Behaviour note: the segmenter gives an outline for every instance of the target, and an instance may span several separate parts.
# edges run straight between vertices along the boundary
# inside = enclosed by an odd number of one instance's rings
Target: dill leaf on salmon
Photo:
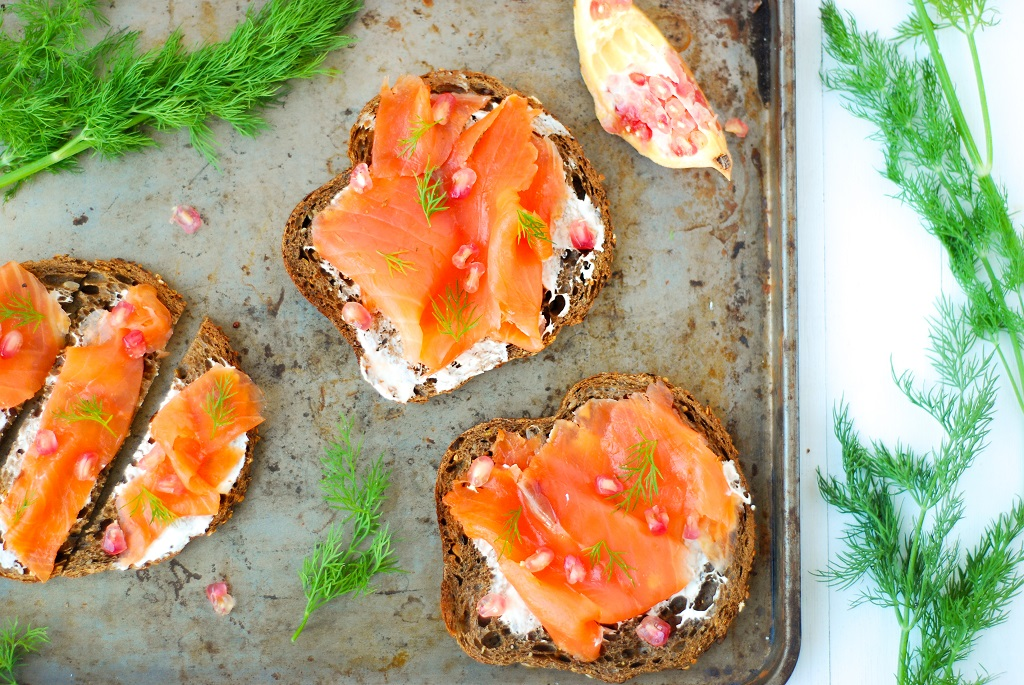
[[[99,397],[94,395],[91,399],[79,399],[68,411],[57,411],[53,413],[54,418],[70,423],[85,421],[91,421],[99,424],[112,435],[118,435],[109,424],[114,415],[105,411],[103,403]]]
[[[21,296],[16,293],[11,293],[6,304],[0,304],[0,321],[13,320],[14,328],[33,325],[33,332],[37,331],[44,318],[43,314],[35,308],[30,297],[26,295]]]
[[[524,209],[517,209],[517,243],[525,238],[531,238],[550,243],[552,242],[547,233],[547,226],[544,221],[534,214]]]
[[[658,479],[661,475],[654,458],[658,442],[656,439],[648,439],[638,427],[637,432],[640,437],[639,441],[630,446],[628,459],[620,468],[625,475],[627,480],[632,479],[632,484],[620,493],[609,495],[610,498],[623,497],[615,506],[616,511],[632,512],[641,500],[649,504],[653,502],[653,498],[658,492]]]
[[[399,140],[400,147],[399,152],[400,157],[404,158],[408,158],[413,155],[420,140],[426,132],[440,122],[436,120],[428,122],[421,118],[417,117],[411,129],[408,137]]]
[[[429,227],[431,217],[438,212],[446,211],[448,207],[446,203],[448,197],[444,187],[443,178],[435,174],[439,168],[431,166],[428,162],[423,175],[416,178],[417,193],[421,207],[427,220]]]
[[[511,550],[513,544],[520,542],[522,538],[518,528],[519,520],[523,511],[522,506],[509,513],[501,532],[496,541],[500,543],[499,557],[507,556]]]
[[[406,252],[405,249],[390,253],[384,253],[378,250],[377,254],[384,258],[388,268],[389,276],[394,276],[395,272],[406,276],[408,271],[417,271],[412,262],[401,258],[400,255]]]
[[[211,439],[215,436],[218,430],[233,423],[235,419],[236,408],[228,402],[237,395],[237,391],[234,387],[234,381],[232,377],[218,376],[209,392],[205,398],[202,407],[203,411],[212,421]]]
[[[593,568],[601,564],[605,564],[604,574],[606,580],[610,580],[616,569],[620,570],[629,580],[635,586],[636,582],[631,572],[637,569],[628,564],[625,560],[622,552],[612,550],[604,540],[600,540],[593,545],[582,550],[582,554],[586,554]],[[602,561],[603,556],[608,558],[606,562]]]
[[[23,657],[28,654],[38,651],[41,646],[49,641],[46,627],[34,628],[28,623],[23,630],[19,627],[18,619],[7,620],[6,626],[0,632],[0,682],[10,685],[17,685],[14,671]]]
[[[125,505],[129,508],[129,516],[134,516],[144,505],[148,504],[150,511],[149,521],[152,525],[156,522],[167,524],[177,518],[177,515],[169,509],[159,497],[148,489],[140,486],[139,492]]]
[[[471,306],[469,294],[457,282],[453,290],[449,285],[445,289],[445,294],[440,304],[432,297],[431,302],[433,315],[438,324],[440,333],[452,337],[457,343],[479,323],[481,316],[475,316],[477,309],[476,305]]]

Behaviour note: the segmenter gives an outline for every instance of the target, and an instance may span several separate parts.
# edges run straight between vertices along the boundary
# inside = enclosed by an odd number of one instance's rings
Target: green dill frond
[[[11,292],[5,303],[0,303],[0,321],[12,320],[15,328],[31,325],[33,332],[37,331],[44,318],[41,312],[36,309],[28,295],[20,295]]]
[[[522,240],[531,238],[550,243],[552,242],[547,233],[547,225],[536,215],[524,209],[521,208],[517,210],[517,242]]]
[[[636,581],[631,572],[637,569],[625,562],[623,553],[611,549],[605,541],[601,540],[591,546],[581,550],[588,558],[592,567],[596,567],[598,564],[605,563],[605,580],[610,580],[617,569],[629,579],[632,585],[636,586]]]
[[[33,490],[27,490],[21,502],[15,511],[12,520],[12,526],[18,524],[24,516],[30,506],[35,502],[38,497],[33,495]]]
[[[179,516],[170,510],[162,500],[154,493],[145,487],[140,486],[139,491],[125,506],[129,509],[129,516],[134,516],[141,511],[147,505],[149,509],[149,519],[150,525],[159,522],[162,524],[169,524]]]
[[[109,425],[114,415],[105,411],[103,403],[99,397],[95,395],[88,399],[83,398],[73,402],[63,411],[57,411],[53,413],[54,418],[70,423],[85,421],[91,421],[99,424],[112,435],[118,435]]]
[[[513,545],[519,543],[522,539],[519,529],[519,521],[523,511],[522,506],[510,512],[496,541],[500,543],[499,558],[507,556],[511,551]]]
[[[444,297],[439,302],[432,298],[431,302],[433,315],[438,324],[440,333],[452,337],[457,343],[479,323],[481,316],[475,316],[477,309],[475,304],[471,305],[469,295],[457,281],[454,289],[446,285]]]
[[[443,180],[440,176],[436,176],[437,168],[432,166],[428,163],[422,176],[416,177],[417,193],[421,207],[427,220],[428,227],[432,215],[449,209],[446,203],[448,197],[445,190]]]
[[[426,132],[439,123],[438,121],[426,121],[418,116],[411,126],[409,137],[399,140],[399,155],[403,158],[410,158],[414,153],[421,138]]]
[[[402,250],[391,253],[384,253],[378,250],[377,254],[384,258],[388,268],[389,276],[394,276],[395,272],[403,275],[407,275],[408,271],[418,271],[410,261],[402,259],[399,255],[404,254],[407,250]]]
[[[623,498],[616,504],[615,511],[632,512],[641,500],[650,505],[658,491],[658,479],[661,474],[655,462],[655,455],[658,442],[656,439],[648,439],[644,434],[641,429],[637,428],[640,440],[629,447],[628,456],[621,469],[626,481],[632,480],[631,484],[622,492],[607,496],[611,498]]]
[[[210,419],[212,423],[211,438],[213,438],[219,430],[233,423],[236,415],[236,407],[229,402],[238,394],[233,377],[220,375],[216,378],[214,384],[205,397],[202,406],[202,410]]]
[[[14,671],[18,664],[25,655],[38,651],[41,646],[49,641],[46,627],[34,628],[28,623],[23,630],[19,627],[18,618],[7,620],[6,624],[0,634],[0,681],[10,685],[17,685]]]

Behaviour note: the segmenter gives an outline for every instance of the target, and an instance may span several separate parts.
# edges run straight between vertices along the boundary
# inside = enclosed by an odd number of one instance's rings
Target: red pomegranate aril
[[[646,85],[648,80],[647,76],[639,72],[631,72],[629,75],[630,80],[635,84],[639,86]]]
[[[656,616],[646,616],[636,628],[636,632],[639,638],[654,647],[661,647],[666,643],[671,633],[672,629],[668,623]]]
[[[471,488],[476,489],[481,487],[489,481],[494,465],[493,460],[487,456],[480,456],[473,460],[468,473],[467,479]]]
[[[609,3],[605,0],[593,0],[590,5],[590,15],[593,20],[600,20],[608,18],[610,16],[611,8]]]
[[[464,288],[466,292],[471,294],[478,291],[480,283],[480,279],[486,269],[483,264],[479,262],[473,262],[468,265],[468,272],[464,284]]]
[[[471,260],[476,257],[479,251],[476,245],[472,243],[468,243],[461,246],[452,257],[452,262],[455,267],[461,269],[465,269]]]
[[[700,531],[695,517],[689,516],[684,527],[683,537],[687,540],[697,540],[700,536]]]
[[[477,608],[478,615],[482,618],[499,617],[507,610],[507,601],[505,597],[499,594],[493,593],[487,593],[478,601]]]
[[[676,93],[683,102],[693,102],[695,99],[695,94],[698,92],[690,81],[684,75],[675,86]]]
[[[567,583],[573,585],[584,580],[587,574],[586,569],[582,561],[574,555],[567,555],[564,564],[564,569]]]
[[[127,548],[126,541],[122,530],[117,522],[113,522],[106,527],[101,545],[102,550],[109,555],[114,556],[124,552]]]
[[[554,559],[554,553],[550,548],[542,547],[521,563],[522,567],[526,570],[532,573],[536,573],[548,567]]]
[[[147,347],[145,337],[141,330],[131,330],[123,337],[122,342],[125,350],[129,357],[136,359],[143,357],[146,353]]]
[[[77,480],[84,481],[92,480],[98,472],[99,456],[93,452],[82,453],[76,461],[74,473]]]
[[[662,110],[658,115],[654,122],[654,129],[663,134],[669,134],[672,130],[672,123],[669,119],[666,113]]]
[[[169,222],[177,225],[184,230],[185,234],[193,234],[204,224],[198,211],[194,207],[187,205],[177,205],[172,208],[172,214]]]
[[[593,250],[596,245],[596,233],[589,223],[582,219],[577,219],[570,224],[569,231],[569,236],[573,247],[578,250],[583,251]]]
[[[373,318],[369,311],[361,304],[357,302],[347,302],[342,309],[342,317],[343,321],[356,328],[364,331],[369,330],[372,325]]]
[[[58,442],[55,434],[52,430],[44,429],[38,432],[34,442],[34,446],[37,453],[42,456],[47,456],[56,453],[58,449]]]
[[[350,174],[349,185],[354,192],[361,194],[365,191],[371,189],[373,184],[367,164],[364,162],[356,165]]]
[[[652,129],[646,124],[641,122],[636,125],[633,132],[642,142],[649,142],[652,137]]]
[[[666,533],[668,529],[669,518],[667,513],[661,505],[656,505],[645,510],[644,515],[650,532],[654,535],[662,535]]]
[[[624,487],[623,483],[614,477],[606,476],[597,476],[595,479],[595,488],[598,494],[605,496],[613,495],[623,491]]]
[[[665,101],[672,97],[674,90],[672,82],[665,78],[660,76],[651,76],[647,82],[652,94],[660,100]]]
[[[228,614],[235,607],[235,600],[229,593],[229,588],[225,582],[219,582],[208,585],[206,589],[206,594],[214,609],[217,614],[222,616]]]
[[[0,338],[0,358],[7,359],[14,357],[21,349],[23,344],[24,338],[22,333],[17,330],[12,330]]]
[[[456,99],[454,95],[450,93],[444,93],[437,96],[432,105],[432,115],[435,122],[442,125],[446,124],[452,110],[456,103]]]
[[[732,118],[725,122],[724,130],[735,135],[740,138],[745,138],[749,131],[748,126],[740,118]]]
[[[667,100],[664,105],[666,113],[671,120],[676,121],[680,119],[684,115],[688,115],[686,111],[685,106],[679,98],[674,97]]]
[[[469,194],[477,179],[477,175],[473,169],[466,167],[455,172],[452,177],[452,185],[449,195],[452,199],[460,199]]]
[[[697,148],[689,139],[686,134],[677,130],[674,135],[670,148],[672,153],[680,157],[693,155],[697,152]]]
[[[708,140],[706,135],[702,132],[698,130],[695,130],[690,133],[688,138],[698,149],[702,148],[707,144]]]
[[[602,562],[595,564],[592,568],[589,575],[589,580],[596,583],[605,580],[606,572],[606,565]]]
[[[111,311],[109,321],[112,328],[119,328],[125,325],[130,315],[134,313],[135,309],[134,305],[126,300],[120,300]]]

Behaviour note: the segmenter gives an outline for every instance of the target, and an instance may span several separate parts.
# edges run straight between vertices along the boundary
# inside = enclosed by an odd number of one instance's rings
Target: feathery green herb
[[[393,276],[396,272],[402,275],[407,275],[407,271],[417,271],[415,267],[410,261],[402,259],[399,255],[403,254],[407,251],[402,250],[391,253],[384,253],[378,250],[376,253],[385,259],[389,272],[389,276]]]
[[[0,681],[6,685],[17,685],[14,671],[21,659],[27,654],[37,651],[45,643],[49,642],[46,627],[32,628],[29,623],[23,630],[19,628],[18,619],[8,620],[4,628],[0,633]]]
[[[202,409],[212,421],[211,438],[215,436],[218,430],[231,424],[235,419],[236,407],[228,402],[238,394],[232,376],[217,376],[213,386],[204,399]]]
[[[605,541],[601,540],[593,545],[582,550],[583,554],[587,555],[592,567],[594,567],[601,563],[605,564],[604,574],[606,580],[610,580],[615,570],[618,569],[630,580],[631,584],[636,585],[636,581],[631,572],[637,569],[625,562],[623,553],[611,549]],[[607,562],[602,562],[603,557],[607,557]]]
[[[323,472],[321,486],[326,501],[333,508],[345,513],[344,519],[331,525],[325,540],[317,543],[311,556],[305,558],[300,576],[307,602],[302,621],[291,638],[294,642],[302,632],[312,613],[334,598],[348,593],[365,594],[372,590],[370,582],[375,575],[400,572],[392,547],[392,538],[388,524],[381,524],[382,510],[391,473],[383,466],[383,454],[359,472],[362,443],[353,443],[351,432],[354,422],[343,416],[338,427],[336,441],[328,446],[322,459]],[[346,536],[345,529],[348,522],[352,523],[350,535]]]
[[[16,293],[11,293],[6,304],[0,304],[0,321],[13,320],[14,328],[33,325],[33,332],[37,331],[43,320],[43,315],[34,306],[29,296],[25,295],[21,296]]]
[[[454,289],[446,286],[444,297],[439,305],[435,299],[431,300],[433,314],[438,324],[440,333],[451,337],[457,342],[478,324],[481,316],[473,317],[477,309],[476,305],[470,306],[469,294],[457,282]]]
[[[428,162],[423,175],[416,178],[417,192],[420,204],[426,218],[429,227],[431,215],[448,210],[446,203],[448,197],[444,187],[443,179],[440,175],[436,175],[437,167],[431,166]]]
[[[519,520],[522,514],[522,506],[510,512],[499,536],[496,541],[500,543],[499,557],[506,557],[511,551],[513,544],[520,542],[522,538],[518,526]]]
[[[139,491],[125,506],[129,508],[129,516],[133,516],[141,510],[143,506],[148,505],[150,513],[149,518],[150,525],[156,522],[164,524],[168,524],[177,518],[176,514],[170,510],[158,496],[145,487],[140,487]]]
[[[33,491],[31,490],[27,490],[22,501],[16,509],[12,518],[12,525],[17,525],[23,517],[27,510],[36,500],[38,496],[32,497]]]
[[[547,233],[547,226],[538,216],[521,208],[517,210],[517,242],[525,238],[531,238],[550,243],[552,242]]]
[[[408,137],[399,140],[399,155],[404,158],[409,158],[413,155],[420,140],[426,132],[439,123],[438,121],[426,121],[418,117],[415,121],[411,129]]]
[[[55,411],[53,415],[56,419],[71,423],[86,421],[91,421],[99,424],[112,435],[117,436],[116,432],[109,425],[113,418],[113,414],[105,412],[102,401],[99,397],[94,395],[91,399],[80,399],[72,403],[70,411]]]
[[[77,167],[76,156],[88,150],[109,158],[156,145],[152,132],[188,129],[191,145],[216,167],[215,142],[209,122],[221,118],[242,135],[253,137],[268,126],[257,111],[282,100],[285,81],[331,73],[321,65],[329,53],[351,43],[351,37],[340,34],[361,7],[360,0],[270,0],[258,10],[250,8],[227,40],[188,50],[180,30],[173,31],[162,46],[144,52],[139,49],[139,31],[111,31],[91,46],[86,35],[106,23],[96,0],[21,0],[0,8],[0,118],[0,188],[8,188],[8,198],[25,179],[42,170],[58,171]]]
[[[653,498],[658,492],[658,479],[661,475],[654,459],[658,441],[654,439],[648,439],[638,427],[637,432],[640,437],[639,441],[630,446],[628,459],[621,468],[626,480],[633,479],[632,483],[624,491],[607,496],[611,498],[622,497],[615,507],[616,511],[632,512],[641,500],[649,504],[653,502]]]

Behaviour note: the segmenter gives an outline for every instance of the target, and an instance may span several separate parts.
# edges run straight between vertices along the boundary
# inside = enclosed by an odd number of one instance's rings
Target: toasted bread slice
[[[484,663],[496,665],[519,664],[573,671],[616,684],[646,672],[689,668],[701,653],[726,634],[748,593],[748,581],[756,545],[753,506],[744,503],[733,542],[731,560],[724,572],[713,571],[710,564],[699,570],[702,584],[692,599],[677,597],[659,608],[659,616],[674,628],[666,645],[655,648],[638,638],[635,630],[645,614],[609,627],[599,658],[591,662],[582,662],[561,651],[542,628],[518,635],[498,618],[482,619],[477,615],[477,602],[492,589],[493,574],[484,557],[442,500],[458,480],[464,480],[473,458],[489,453],[500,430],[523,435],[548,435],[556,419],[568,419],[589,400],[597,398],[620,399],[637,392],[644,392],[650,384],[665,380],[652,375],[604,374],[583,380],[570,389],[555,416],[539,419],[497,419],[472,427],[453,442],[440,462],[435,493],[444,564],[441,588],[441,612],[449,632],[469,656]],[[713,413],[685,391],[669,386],[677,412],[698,431],[721,461],[732,461],[739,478],[739,486],[745,493],[748,487],[730,437]]]
[[[399,401],[423,402],[436,395],[454,390],[475,376],[509,361],[535,354],[510,344],[499,354],[490,353],[486,360],[464,365],[458,359],[441,372],[431,375],[407,365],[401,358],[396,358],[396,372],[415,379],[399,388],[368,371],[367,354],[386,355],[392,343],[386,333],[377,338],[367,337],[343,320],[342,309],[348,301],[361,301],[353,292],[353,282],[322,259],[312,245],[312,225],[314,216],[328,206],[333,198],[348,185],[350,170],[346,170],[307,196],[293,211],[286,225],[282,245],[285,267],[303,296],[331,321],[354,350],[364,377],[385,397]],[[543,338],[545,348],[553,342],[563,327],[581,322],[610,275],[615,242],[608,203],[599,175],[585,156],[579,144],[567,129],[550,115],[537,100],[511,89],[496,79],[481,73],[458,71],[435,71],[422,76],[432,93],[473,93],[491,97],[491,106],[514,94],[527,98],[531,107],[544,113],[534,121],[534,132],[552,140],[561,156],[570,199],[590,202],[601,217],[604,236],[602,247],[585,253],[567,248],[562,254],[555,293],[545,291],[542,312],[547,324]],[[371,161],[375,117],[380,100],[378,95],[365,106],[350,134],[349,155],[352,166]],[[363,344],[375,347],[368,351]]]

